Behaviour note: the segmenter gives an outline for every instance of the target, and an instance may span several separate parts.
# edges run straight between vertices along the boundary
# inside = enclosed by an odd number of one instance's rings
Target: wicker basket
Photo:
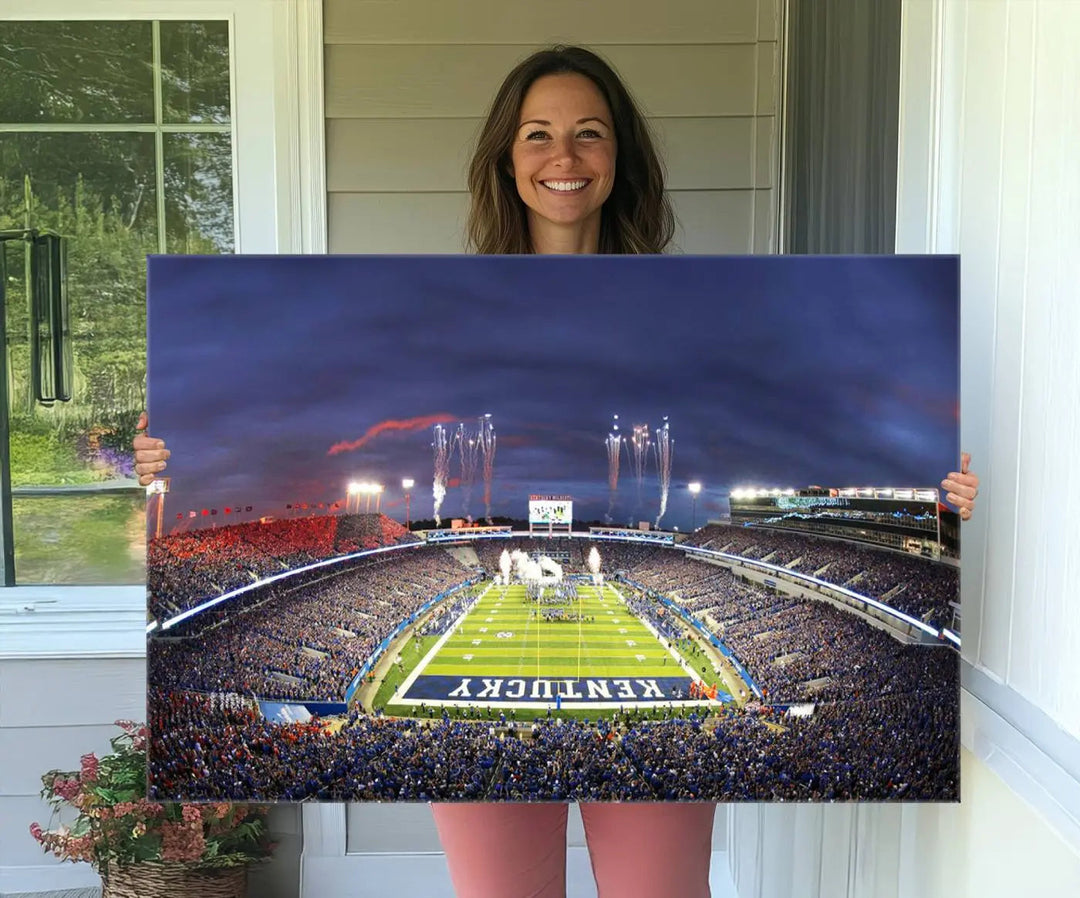
[[[123,868],[112,867],[102,876],[103,886],[102,898],[244,898],[246,889],[247,867],[241,866],[209,871],[199,871],[182,863],[142,862]]]

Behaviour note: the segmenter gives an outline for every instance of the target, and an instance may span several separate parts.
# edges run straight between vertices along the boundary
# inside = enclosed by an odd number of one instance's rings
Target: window
[[[325,198],[323,174],[321,5],[315,0],[285,4],[277,0],[44,0],[0,13],[0,226],[25,226],[28,202],[40,224],[95,222],[91,238],[71,242],[70,292],[77,355],[76,401],[46,409],[29,403],[24,278],[21,246],[7,245],[7,373],[11,396],[16,568],[19,588],[0,592],[0,605],[20,606],[44,598],[75,611],[143,608],[144,498],[131,477],[129,447],[137,412],[145,407],[145,326],[144,259],[146,252],[317,252],[325,250]],[[9,171],[32,162],[29,201],[26,179]],[[101,589],[26,585],[105,583]],[[114,245],[93,257],[93,239]]]
[[[42,21],[5,23],[0,40],[0,133],[0,230],[51,230],[68,238],[68,287],[73,355],[73,400],[46,407],[35,401],[29,375],[29,325],[22,241],[6,241],[6,309],[13,528],[16,576],[19,583],[139,583],[145,578],[145,499],[134,478],[129,448],[140,409],[145,407],[146,338],[145,257],[147,253],[220,253],[234,248],[229,23],[220,21]]]

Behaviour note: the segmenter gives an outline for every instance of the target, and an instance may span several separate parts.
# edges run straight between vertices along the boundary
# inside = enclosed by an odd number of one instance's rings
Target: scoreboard
[[[569,528],[572,522],[572,496],[529,495],[529,525],[548,525]]]

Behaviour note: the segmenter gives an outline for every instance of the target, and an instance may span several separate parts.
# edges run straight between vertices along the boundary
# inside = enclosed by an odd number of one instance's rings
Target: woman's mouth
[[[565,194],[579,191],[585,188],[589,183],[589,179],[569,179],[565,180],[544,180],[540,182],[543,186],[552,191]]]

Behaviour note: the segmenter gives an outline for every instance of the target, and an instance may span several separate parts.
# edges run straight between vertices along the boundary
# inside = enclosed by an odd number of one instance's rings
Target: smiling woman
[[[581,253],[584,246],[598,244],[603,205],[610,196],[615,175],[616,143],[610,110],[598,88],[585,76],[571,73],[540,77],[527,92],[519,115],[522,120],[511,149],[511,170],[520,199],[525,203],[534,253]]]
[[[598,56],[579,47],[557,47],[532,54],[508,75],[490,107],[467,177],[471,201],[467,229],[470,246],[481,254],[560,253],[660,253],[669,245],[674,233],[674,217],[664,189],[663,167],[654,148],[651,132],[635,101],[611,67]]]
[[[498,92],[482,132],[468,180],[472,203],[468,226],[472,247],[481,253],[660,253],[668,246],[673,233],[673,215],[664,194],[662,170],[643,119],[611,68],[594,54],[579,48],[557,48],[536,53],[512,71]],[[599,890],[625,895],[707,895],[712,823],[716,806],[708,803],[582,806],[582,813]],[[562,894],[565,877],[566,805],[504,805],[436,804],[436,820],[456,889],[460,895]],[[165,448],[146,436],[137,445],[142,475],[159,471]],[[650,845],[650,852],[626,852],[626,844]]]

